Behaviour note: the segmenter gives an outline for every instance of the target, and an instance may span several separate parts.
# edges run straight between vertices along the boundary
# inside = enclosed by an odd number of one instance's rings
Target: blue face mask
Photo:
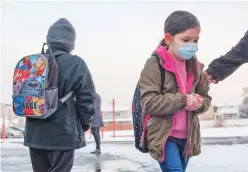
[[[198,47],[197,43],[178,43],[179,46],[177,51],[174,50],[174,47],[173,49],[176,55],[180,58],[184,60],[188,60],[192,58],[194,55],[195,57],[196,52],[198,51]]]

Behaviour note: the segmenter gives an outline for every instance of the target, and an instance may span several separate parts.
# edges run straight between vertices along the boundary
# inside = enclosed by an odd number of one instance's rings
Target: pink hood
[[[164,68],[167,71],[171,72],[175,74],[178,85],[181,93],[182,93],[182,82],[179,78],[178,80],[179,77],[177,77],[178,75],[176,68],[174,66],[174,60],[169,54],[166,48],[162,46],[158,46],[155,52],[161,57],[164,62],[164,63],[161,64]],[[195,78],[191,71],[187,74],[188,76],[188,81],[186,89],[187,93],[189,93],[192,85],[193,85]],[[199,68],[201,67],[200,63],[198,61],[197,63]]]

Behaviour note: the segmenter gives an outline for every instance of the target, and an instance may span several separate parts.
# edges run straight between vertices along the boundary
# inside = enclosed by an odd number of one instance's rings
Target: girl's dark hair
[[[197,18],[192,14],[186,11],[176,11],[169,15],[169,16],[166,20],[164,26],[164,33],[168,33],[174,36],[179,33],[185,32],[187,30],[195,27],[199,27],[200,25],[200,24]],[[187,69],[187,70],[192,72],[196,77],[197,73],[197,62],[196,57],[194,57],[189,60],[186,61]],[[165,39],[162,39],[160,43],[161,46],[164,46],[168,48],[168,45],[166,45]]]

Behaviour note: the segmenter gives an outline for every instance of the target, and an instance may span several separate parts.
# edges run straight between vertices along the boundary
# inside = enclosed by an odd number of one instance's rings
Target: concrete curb
[[[212,137],[202,138],[202,144],[205,145],[215,145],[213,144],[225,145],[242,144],[248,144],[248,136],[237,136],[235,137]]]

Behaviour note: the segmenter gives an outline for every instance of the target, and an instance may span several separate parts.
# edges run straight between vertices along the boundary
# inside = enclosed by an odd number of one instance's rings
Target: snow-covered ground
[[[102,145],[102,154],[100,157],[96,157],[88,152],[92,151],[95,147],[95,144],[90,144],[86,147],[76,151],[75,160],[74,166],[72,172],[94,172],[98,169],[100,169],[104,172],[156,172],[160,172],[159,168],[158,163],[149,156],[149,154],[143,154],[136,150],[132,144],[106,144]],[[203,146],[201,155],[190,160],[187,172],[248,172],[247,154],[248,156],[248,145],[240,145],[220,146],[217,145],[213,146]],[[32,172],[31,165],[29,157],[28,148],[25,147],[18,143],[3,143],[1,150],[1,171],[4,172],[15,172],[15,171]]]
[[[201,134],[202,138],[217,137],[217,138],[226,137],[248,137],[248,127],[223,127],[219,128],[205,128],[201,129]],[[134,134],[133,130],[128,130],[124,131],[117,131],[116,130],[115,135],[117,137],[113,138],[113,134],[114,135],[113,131],[107,131],[103,132],[103,136],[102,140],[105,141],[130,141],[134,140],[133,136]],[[92,135],[90,138],[90,133],[87,133],[85,137],[89,140],[93,139]],[[102,137],[102,132],[101,135]]]
[[[211,138],[238,137],[248,137],[248,127],[223,127],[221,128],[205,128],[201,129],[201,134],[202,138]],[[103,132],[103,138],[101,132],[102,141],[119,141],[117,142],[124,141],[134,141],[134,136],[133,138],[134,133],[133,130],[127,130],[123,131],[115,131],[115,138],[112,136],[114,135],[113,131],[107,131]],[[85,132],[85,136],[87,140],[88,141],[94,141],[94,139],[92,135],[88,132],[86,134]],[[23,140],[23,138],[19,139],[6,139],[6,142],[22,142]]]
[[[248,137],[248,126],[246,127],[228,127],[212,128],[207,128],[201,129],[201,136],[204,137],[239,137],[237,136],[244,137]],[[248,172],[248,170],[246,171]]]

